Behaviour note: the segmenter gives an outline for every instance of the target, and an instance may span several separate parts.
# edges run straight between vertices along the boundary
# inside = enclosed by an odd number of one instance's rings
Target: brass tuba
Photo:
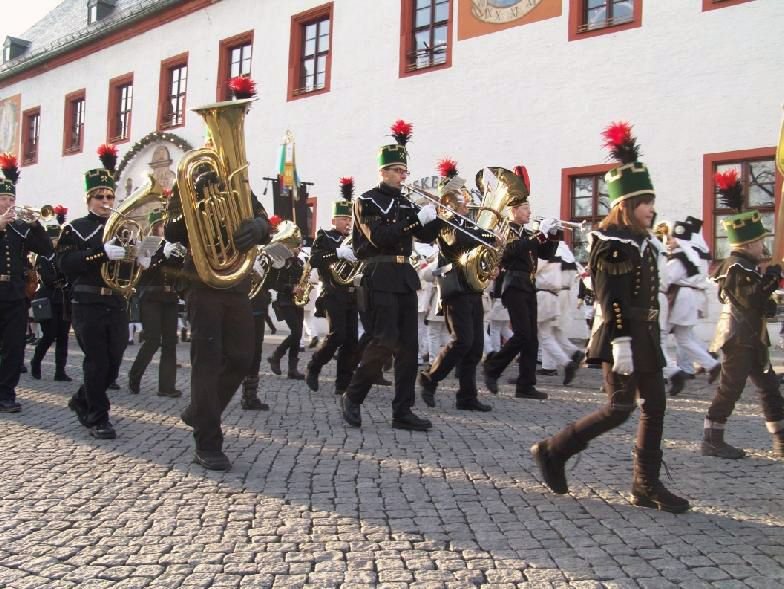
[[[148,182],[136,190],[114,210],[104,226],[103,243],[112,242],[125,248],[128,256],[122,260],[108,261],[102,264],[100,271],[104,282],[111,288],[126,298],[132,295],[143,269],[136,260],[136,249],[145,237],[149,235],[151,228],[147,217],[152,210],[166,207],[166,199],[163,195],[163,189],[151,173]]]
[[[248,296],[251,300],[261,291],[272,267],[282,267],[287,258],[292,256],[294,249],[301,247],[302,243],[301,231],[295,223],[289,220],[285,220],[279,224],[277,230],[273,235],[268,245],[258,246],[254,251],[254,261],[258,260],[263,273],[251,272],[251,288]]]
[[[192,110],[204,118],[214,147],[205,147],[187,152],[178,165],[177,182],[182,203],[182,211],[188,234],[193,262],[199,277],[205,284],[218,289],[230,288],[242,280],[251,268],[256,256],[256,248],[243,253],[236,248],[233,237],[242,222],[254,217],[245,150],[244,121],[249,105],[255,99],[250,98],[212,104]]]
[[[497,181],[491,186],[486,185],[484,179],[484,169],[477,173],[476,182],[483,195],[476,222],[477,226],[489,232],[507,233],[504,215],[507,208],[523,202],[528,196],[528,191],[522,179],[509,170],[498,167],[489,168]],[[479,293],[491,283],[493,273],[499,266],[502,247],[493,248],[482,244],[461,255],[458,262],[463,268],[466,280],[470,287]],[[502,246],[506,242],[506,238],[501,238]]]
[[[364,262],[360,261],[354,262],[344,259],[339,259],[328,267],[333,283],[340,286],[353,286],[356,277],[362,273],[364,269]],[[350,246],[352,242],[352,237],[351,235],[341,244],[344,246]]]

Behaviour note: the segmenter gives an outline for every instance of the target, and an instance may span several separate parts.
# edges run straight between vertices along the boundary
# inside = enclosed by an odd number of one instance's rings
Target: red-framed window
[[[601,164],[588,166],[566,168],[562,169],[561,208],[561,218],[576,222],[584,222],[584,231],[568,231],[566,236],[577,260],[582,264],[587,263],[588,232],[606,216],[610,208],[605,179],[605,173],[612,168],[614,164]]]
[[[733,6],[753,1],[751,0],[702,0],[702,10],[706,11]]]
[[[115,144],[129,141],[130,137],[133,101],[133,72],[109,80],[109,100],[107,112],[107,142]]]
[[[160,72],[158,121],[158,130],[169,129],[184,126],[185,121],[188,69],[188,53],[186,52],[161,61]]]
[[[288,100],[329,92],[331,79],[331,48],[333,13],[333,3],[331,2],[292,16],[291,25],[289,61]]]
[[[21,164],[24,166],[36,164],[38,160],[40,133],[41,113],[40,106],[23,111],[22,116],[22,143]]]
[[[65,96],[64,115],[63,148],[63,155],[68,155],[82,152],[84,141],[85,110],[86,104],[86,92],[84,88],[70,93]]]
[[[254,30],[250,30],[228,38],[221,40],[219,44],[219,60],[216,93],[216,100],[222,101],[231,99],[231,93],[228,87],[228,81],[237,76],[250,76],[253,47]]]
[[[401,0],[401,23],[399,76],[403,77],[429,71],[450,67],[452,59],[452,0]]]
[[[569,41],[577,40],[626,30],[642,26],[643,0],[569,0]]]
[[[721,222],[726,217],[732,215],[734,211],[724,208],[720,202],[714,179],[716,173],[734,169],[738,172],[743,186],[744,210],[759,210],[764,226],[771,232],[775,230],[775,213],[780,203],[782,179],[775,166],[775,147],[762,148],[709,154],[703,155],[703,198],[704,220],[703,232],[707,243],[711,246],[714,259],[720,260],[726,257],[729,251],[725,232]],[[769,238],[768,246],[772,246],[772,238]]]

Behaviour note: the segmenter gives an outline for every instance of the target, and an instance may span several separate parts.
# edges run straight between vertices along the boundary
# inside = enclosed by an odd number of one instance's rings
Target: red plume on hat
[[[437,168],[441,177],[446,178],[453,178],[458,175],[457,165],[456,161],[448,158],[444,158],[439,161],[437,165]]]
[[[256,90],[256,84],[249,76],[237,76],[230,79],[228,85],[235,98],[239,99],[243,99],[255,97],[257,93]]]
[[[54,206],[53,208],[53,212],[57,215],[63,214],[67,214],[68,209],[59,203],[58,205]]]
[[[527,190],[530,194],[530,187],[531,187],[529,175],[526,167],[522,165],[518,165],[513,168],[513,173],[517,176],[521,178]]]
[[[340,181],[340,190],[343,198],[347,201],[351,201],[353,197],[354,191],[354,177],[341,177],[339,183]]]
[[[392,135],[397,143],[400,145],[405,146],[411,138],[413,129],[413,125],[399,118],[391,127]]]
[[[715,174],[714,180],[720,194],[720,199],[721,204],[728,208],[741,212],[743,208],[743,190],[738,173],[736,169],[730,169],[724,172],[719,172]]]
[[[272,214],[273,215],[268,218],[269,225],[274,229],[278,228],[277,227],[282,221],[283,220],[281,216]]]
[[[20,176],[17,159],[15,156],[9,153],[2,153],[0,156],[0,170],[1,168],[5,178],[15,185],[18,181]]]
[[[117,148],[111,144],[101,144],[97,150],[98,157],[102,163],[104,168],[111,172],[115,171],[118,153]]]
[[[627,164],[637,161],[640,153],[640,149],[636,142],[636,138],[632,134],[632,126],[627,122],[621,121],[612,123],[601,133],[604,140],[603,146],[610,151],[610,155],[616,160],[622,164]]]

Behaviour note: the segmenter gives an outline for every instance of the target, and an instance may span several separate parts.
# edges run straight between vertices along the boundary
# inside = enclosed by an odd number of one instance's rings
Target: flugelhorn
[[[22,205],[18,205],[11,207],[15,212],[16,217],[20,220],[28,224],[34,223],[40,219],[41,215],[41,210],[33,207]]]
[[[585,220],[579,222],[556,219],[557,223],[557,228],[564,229],[569,229],[573,231],[585,231]],[[536,216],[532,219],[540,224],[547,217],[540,216]]]

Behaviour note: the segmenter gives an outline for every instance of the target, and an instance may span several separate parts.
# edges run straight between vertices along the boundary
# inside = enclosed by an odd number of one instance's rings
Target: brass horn
[[[111,260],[102,264],[100,272],[105,284],[126,298],[132,295],[143,269],[136,260],[136,248],[150,233],[151,226],[148,221],[148,215],[152,210],[165,207],[166,200],[163,194],[163,189],[152,174],[148,174],[149,180],[122,202],[118,208],[112,209],[112,214],[104,225],[103,238],[104,243],[112,242],[125,248],[128,256],[122,260]]]
[[[244,278],[253,265],[256,255],[255,247],[243,254],[234,244],[234,234],[244,220],[254,218],[250,186],[248,179],[244,131],[244,121],[250,102],[256,99],[250,98],[208,105],[192,110],[204,118],[214,146],[189,151],[180,161],[177,171],[177,182],[182,203],[182,211],[188,234],[193,262],[200,279],[213,288],[224,289],[232,287]]]

